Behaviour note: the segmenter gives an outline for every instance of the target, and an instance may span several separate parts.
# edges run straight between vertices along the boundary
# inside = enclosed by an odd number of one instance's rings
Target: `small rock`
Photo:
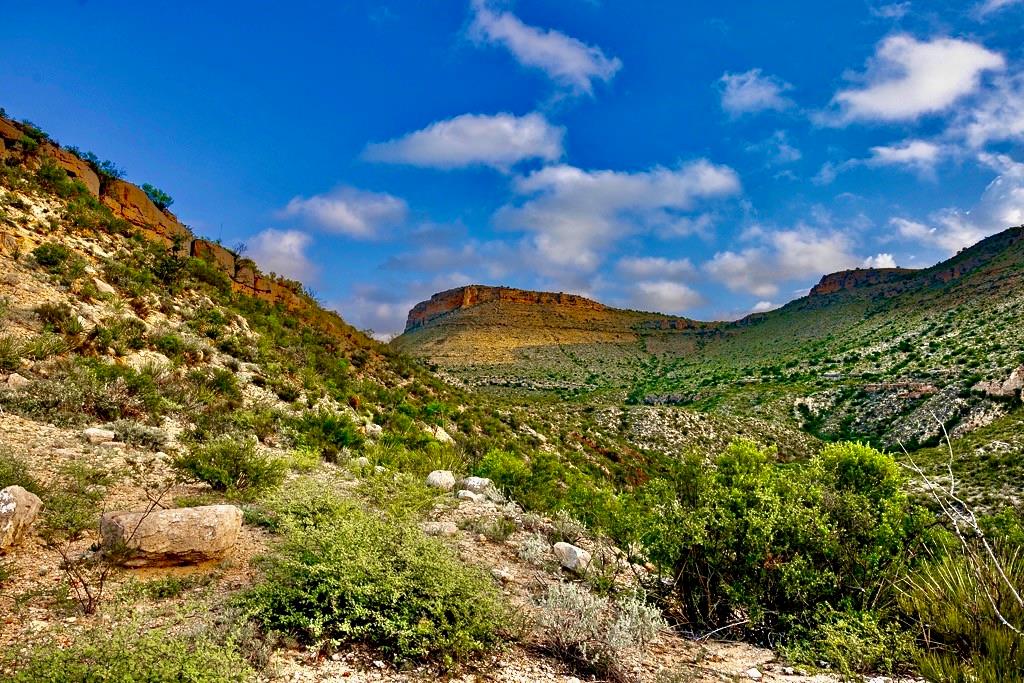
[[[463,489],[476,493],[485,493],[488,489],[493,487],[492,481],[488,478],[473,476],[464,478],[460,484]]]
[[[514,574],[509,570],[505,568],[494,568],[491,572],[493,577],[501,583],[508,583],[514,579]]]
[[[449,444],[454,443],[454,440],[443,427],[439,426],[434,427],[428,427],[429,433],[438,441],[442,443]]]
[[[383,434],[383,427],[373,422],[370,422],[365,425],[366,435],[371,438],[380,438]]]
[[[97,427],[92,427],[84,430],[83,434],[88,441],[92,444],[99,444],[112,441],[117,437],[114,431]]]
[[[0,493],[0,550],[6,549],[16,544],[22,538],[33,523],[42,507],[42,502],[36,495],[19,486],[14,485],[3,489]]]
[[[585,572],[591,561],[591,554],[587,551],[574,545],[564,542],[560,542],[553,545],[553,550],[560,563],[563,568],[577,573],[581,573]]]
[[[370,462],[368,458],[364,456],[360,456],[352,461],[353,466],[358,469],[362,469],[366,468],[370,466]]]
[[[22,388],[30,384],[30,380],[15,372],[7,376],[6,384],[7,388],[14,390]]]
[[[109,512],[101,515],[100,526],[104,549],[108,552],[116,551],[117,561],[127,566],[161,566],[193,563],[222,558],[235,544],[242,520],[242,509],[232,505],[212,505],[198,507],[157,510],[147,514],[139,512]]]
[[[143,349],[128,356],[124,359],[124,364],[138,372],[151,368],[160,371],[169,369],[172,365],[171,360],[166,356],[158,352]]]
[[[790,676],[796,675],[795,668],[787,666],[783,666],[780,670],[783,675]]]
[[[426,534],[434,536],[453,536],[457,534],[459,530],[456,523],[448,521],[449,522],[428,522],[423,525],[423,529]]]
[[[112,295],[116,294],[116,290],[111,285],[96,277],[93,278],[93,283],[99,293],[107,295]]]
[[[453,472],[446,470],[434,470],[426,477],[426,485],[433,488],[437,488],[446,491],[450,491],[454,489],[456,481]]]
[[[461,490],[456,493],[456,498],[460,500],[468,500],[475,503],[482,503],[487,501],[487,496],[483,494],[479,494],[468,490]]]
[[[749,679],[754,680],[761,680],[763,676],[761,672],[756,668],[752,667],[745,672],[745,674]]]

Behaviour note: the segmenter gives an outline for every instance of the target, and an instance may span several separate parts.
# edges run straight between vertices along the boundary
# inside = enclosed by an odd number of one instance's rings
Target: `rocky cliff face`
[[[821,296],[847,290],[851,290],[867,286],[882,285],[897,285],[904,282],[917,271],[910,269],[895,268],[877,269],[865,269],[859,268],[825,275],[817,285],[810,290],[810,296]]]
[[[605,311],[607,307],[597,302],[578,295],[558,293],[531,291],[504,287],[497,287],[478,285],[470,285],[437,293],[428,300],[419,303],[410,310],[405,328],[406,332],[422,327],[430,322],[453,312],[488,302],[497,301],[544,306],[564,306],[579,310]]]
[[[126,221],[149,239],[161,242],[168,246],[177,245],[180,256],[189,256],[206,260],[229,278],[235,291],[292,309],[303,307],[307,303],[301,295],[298,283],[266,276],[260,272],[253,261],[241,258],[217,243],[198,238],[169,211],[159,209],[139,187],[119,179],[102,179],[89,163],[51,141],[43,141],[35,145],[26,144],[26,128],[17,122],[0,118],[0,160],[9,155],[21,156],[27,163],[39,165],[47,157],[61,167],[73,178],[81,181],[88,191],[110,209],[113,215]]]

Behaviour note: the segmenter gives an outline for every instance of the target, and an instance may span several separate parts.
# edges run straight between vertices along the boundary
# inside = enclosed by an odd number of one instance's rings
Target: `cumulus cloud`
[[[693,217],[686,215],[701,200],[736,194],[740,189],[739,177],[730,167],[716,165],[702,159],[687,163],[673,169],[658,167],[648,171],[632,173],[608,170],[588,171],[568,165],[549,166],[517,179],[513,189],[525,198],[521,203],[507,205],[496,212],[495,221],[499,227],[533,233],[533,245],[541,259],[556,266],[588,271],[596,268],[606,247],[627,235],[648,231],[680,231],[692,228],[695,223]]]
[[[862,267],[867,268],[896,268],[897,266],[894,256],[890,253],[880,253],[876,255],[866,258],[862,263]]]
[[[869,156],[865,158],[848,159],[842,162],[825,162],[812,180],[815,184],[824,185],[831,184],[839,174],[857,167],[897,167],[910,170],[925,178],[934,178],[935,166],[952,151],[947,146],[928,141],[915,139],[908,139],[903,141],[889,145],[871,147]]]
[[[369,192],[350,187],[341,187],[329,193],[306,198],[297,196],[291,200],[279,214],[283,217],[296,217],[327,231],[362,239],[378,237],[382,231],[399,225],[406,220],[408,208],[404,200],[386,193]]]
[[[761,69],[756,68],[742,73],[724,73],[717,83],[720,92],[722,108],[732,116],[736,116],[768,110],[784,110],[793,105],[792,101],[784,96],[784,92],[792,89],[791,85],[773,76],[763,74]]]
[[[980,148],[991,142],[1024,140],[1024,73],[997,78],[992,87],[982,95],[976,105],[963,112],[951,127],[950,133],[965,140],[973,148]]]
[[[661,257],[626,257],[618,260],[616,267],[618,272],[629,278],[646,280],[657,278],[674,280],[690,278],[696,274],[696,268],[688,258],[676,259],[669,259]]]
[[[827,273],[854,267],[862,261],[852,254],[852,240],[843,232],[816,230],[804,224],[793,229],[776,231],[757,229],[751,232],[753,246],[737,251],[730,250],[717,253],[711,260],[704,264],[704,271],[733,291],[749,293],[766,300],[779,294],[781,283],[818,277]]]
[[[705,302],[702,295],[687,285],[669,280],[657,280],[655,281],[642,281],[637,283],[631,289],[629,304],[632,309],[673,314],[681,314]]]
[[[308,282],[316,277],[319,271],[318,267],[312,263],[307,254],[307,250],[312,243],[312,237],[306,233],[295,230],[286,230],[266,229],[250,238],[247,242],[246,256],[253,259],[262,270],[279,274],[292,279]]]
[[[521,65],[542,70],[555,82],[578,93],[592,93],[594,81],[609,81],[618,72],[622,65],[620,59],[606,56],[600,48],[588,45],[577,39],[555,30],[529,26],[510,12],[492,10],[486,0],[472,0],[473,20],[468,34],[476,41],[501,45],[510,51]]]
[[[1000,174],[987,186],[977,204],[968,211],[955,208],[948,208],[934,213],[924,222],[903,217],[893,217],[890,222],[902,239],[918,242],[952,254],[986,237],[1010,227],[1024,224],[1024,163],[1017,162],[1005,155],[981,154],[978,160]]]
[[[529,159],[554,161],[562,157],[564,128],[551,125],[542,114],[532,113],[519,117],[506,112],[493,115],[466,114],[433,123],[423,129],[389,141],[368,145],[363,156],[372,161],[449,169],[477,165],[489,166],[505,170],[517,163]]]
[[[833,98],[833,105],[838,108],[839,114],[819,118],[822,123],[844,124],[853,121],[903,121],[946,110],[958,100],[978,90],[984,72],[1004,69],[1005,58],[979,44],[952,38],[938,38],[928,41],[920,41],[907,34],[897,34],[888,37],[879,43],[864,75],[862,86],[839,91]]]
[[[426,281],[412,281],[407,283],[387,285],[375,284],[361,284],[354,286],[349,296],[331,303],[329,307],[334,309],[359,329],[372,331],[374,337],[385,342],[403,332],[409,310],[418,302],[430,297],[433,293],[472,283],[472,278],[462,273],[454,272],[445,274]]]

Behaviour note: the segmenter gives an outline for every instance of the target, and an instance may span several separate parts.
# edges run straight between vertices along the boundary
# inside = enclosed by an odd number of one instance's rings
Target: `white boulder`
[[[221,559],[235,545],[242,521],[242,510],[234,505],[212,505],[198,507],[156,510],[149,513],[137,512],[109,512],[101,516],[100,529],[105,551],[125,566],[161,566],[196,563],[204,561]]]
[[[445,491],[450,491],[454,489],[456,482],[454,474],[448,470],[435,470],[428,474],[426,481],[426,486],[439,489]]]
[[[553,550],[562,567],[568,570],[578,573],[584,573],[588,568],[592,558],[591,554],[587,551],[577,546],[564,542],[560,542],[553,545]]]
[[[37,496],[20,486],[14,485],[0,490],[0,550],[5,550],[19,542],[34,522],[42,507],[42,502]]]

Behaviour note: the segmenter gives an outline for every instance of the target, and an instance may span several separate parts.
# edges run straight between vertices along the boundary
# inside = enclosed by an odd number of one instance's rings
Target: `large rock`
[[[242,521],[242,509],[232,505],[214,505],[200,507],[157,510],[148,514],[140,512],[108,512],[101,517],[100,528],[104,550],[125,566],[161,566],[194,563],[222,558],[235,543]]]
[[[564,542],[560,542],[553,545],[553,550],[562,567],[568,570],[578,573],[584,573],[588,568],[592,558],[589,552],[574,545]]]
[[[143,191],[135,185],[116,179],[104,188],[102,200],[113,212],[117,216],[142,229],[144,233],[152,239],[159,240],[169,245],[176,239],[181,240],[183,249],[187,249],[190,245],[193,237],[191,232],[184,226],[169,212],[158,209]]]
[[[115,432],[111,430],[98,427],[91,427],[84,430],[83,435],[90,443],[96,445],[112,441],[116,438]]]
[[[36,495],[19,486],[14,485],[3,489],[0,493],[0,552],[18,543],[32,525],[42,507],[42,502]]]
[[[451,471],[445,470],[435,470],[428,474],[426,481],[426,486],[439,489],[445,491],[451,491],[455,488],[456,480],[454,475]]]
[[[1024,365],[1014,370],[1005,381],[995,380],[980,381],[971,388],[975,391],[993,398],[1015,398],[1024,387]]]

